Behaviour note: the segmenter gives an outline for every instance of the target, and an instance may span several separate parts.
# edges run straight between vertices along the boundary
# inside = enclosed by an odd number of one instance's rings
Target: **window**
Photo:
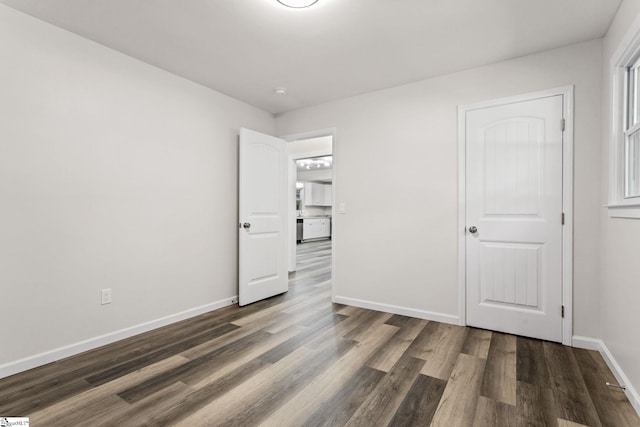
[[[640,84],[639,86],[640,61],[636,61],[633,65],[626,67],[626,84],[625,102],[626,118],[624,137],[625,142],[624,157],[624,198],[640,197],[640,109],[638,103],[640,99]]]
[[[631,28],[612,60],[613,91],[612,132],[609,208],[609,213],[611,217],[640,218],[640,22]]]

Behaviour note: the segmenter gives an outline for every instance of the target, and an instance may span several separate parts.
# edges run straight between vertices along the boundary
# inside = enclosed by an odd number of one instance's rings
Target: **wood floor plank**
[[[322,320],[318,320],[313,327],[304,330],[299,334],[282,343],[265,353],[259,356],[263,360],[269,363],[275,363],[277,362],[298,348],[307,344],[323,334],[326,330],[331,330],[334,325],[345,318],[329,312],[329,315],[323,316]]]
[[[299,300],[294,303],[284,307],[281,311],[287,315],[289,315],[302,312],[305,313],[309,311],[309,309],[313,309],[317,307],[320,302],[326,302],[326,296],[325,292],[317,292],[319,293],[309,296],[304,296]],[[335,310],[332,306],[331,308],[335,314]]]
[[[223,336],[239,327],[231,324],[222,324],[217,327],[199,334],[191,336],[185,339],[177,339],[173,345],[166,346],[138,357],[128,360],[103,371],[86,377],[86,379],[90,384],[97,386],[108,382],[161,360],[180,353],[196,345],[201,344],[219,336]]]
[[[558,427],[590,427],[585,425],[577,423],[562,419],[558,419],[557,422]]]
[[[517,401],[516,405],[517,427],[555,427],[557,423],[557,417],[553,393],[551,389],[542,387],[525,382],[517,381]]]
[[[480,396],[477,405],[475,418],[473,423],[473,427],[512,427],[516,425],[516,407],[484,396]]]
[[[425,360],[427,359],[432,351],[432,347],[431,342],[437,340],[442,332],[442,331],[439,327],[440,324],[437,322],[429,321],[411,344],[407,350],[407,355]]]
[[[172,401],[162,412],[158,411],[150,416],[150,425],[167,426],[175,425],[230,391],[247,381],[250,381],[252,377],[272,365],[258,359],[254,359],[217,378],[206,385],[199,388],[192,387],[189,392]]]
[[[305,324],[312,320],[316,320],[330,314],[334,310],[329,306],[311,310],[303,316],[287,315],[283,313],[274,313],[270,319],[263,322],[250,324],[233,331],[187,350],[180,354],[192,360],[210,353],[225,345],[259,331],[267,332],[273,335],[275,335],[292,326]]]
[[[342,341],[338,347],[326,348],[321,351],[308,350],[303,347],[290,354],[268,369],[262,371],[249,382],[245,382],[209,405],[177,424],[179,426],[237,425],[242,426],[257,425],[267,418],[296,393],[352,348],[355,342],[351,341]],[[303,350],[307,354],[300,354]]]
[[[203,427],[207,426],[222,425],[223,420],[231,419],[240,406],[243,408],[250,405],[248,398],[251,402],[259,400],[261,396],[269,393],[273,383],[279,379],[288,377],[316,354],[312,349],[301,347],[281,360],[275,365],[271,365],[261,360],[259,361],[268,365],[266,369],[261,370],[248,381],[244,381],[232,389],[208,402],[198,410],[173,423],[174,426],[190,427],[195,426]]]
[[[117,393],[169,369],[182,365],[189,360],[177,355],[145,367],[137,371],[121,377],[97,387],[95,387],[54,404],[32,414],[31,419],[34,425],[75,425],[88,424],[96,420],[96,416],[105,415],[103,408],[117,412],[119,407],[128,407],[129,405],[117,396]]]
[[[423,352],[426,362],[421,372],[424,375],[430,376],[444,380],[447,380],[450,376],[466,337],[467,329],[459,326],[447,324],[439,324],[438,329],[439,333],[433,337]]]
[[[36,394],[24,393],[16,394],[16,398],[10,401],[0,403],[0,413],[5,414],[28,414],[41,409],[45,408],[62,401],[70,397],[84,392],[88,390],[92,387],[87,381],[82,378],[77,378],[70,381],[66,381],[55,384],[44,390],[40,391]],[[16,415],[20,417],[25,415]]]
[[[342,315],[349,316],[362,312],[362,309],[358,307],[352,306],[343,306],[337,310],[337,313]]]
[[[464,354],[460,354],[457,360],[450,378],[444,391],[431,423],[431,427],[467,427],[473,425],[478,399],[486,361],[483,359]]]
[[[368,366],[388,373],[405,352],[416,337],[426,324],[426,320],[411,318],[406,318],[406,320],[400,327],[399,331],[390,339],[388,343],[375,354],[367,363]],[[392,322],[396,324],[399,322]]]
[[[408,356],[403,356],[378,384],[367,400],[366,399],[363,403],[349,420],[346,425],[352,427],[360,426],[367,427],[378,425],[387,425],[391,420],[401,403],[404,396],[409,390],[419,374],[421,369],[425,362],[423,360]]]
[[[101,420],[107,419],[111,420],[114,415],[128,409],[129,405],[117,396],[117,395],[110,394],[102,396],[99,400],[92,399],[82,403],[82,411],[76,411],[72,410],[68,411],[52,411],[46,412],[42,411],[33,413],[29,417],[30,425],[37,426],[90,426],[94,426],[99,424]]]
[[[255,359],[261,361],[260,356],[300,333],[301,327],[293,326],[277,334],[274,334],[261,344],[252,348],[247,348],[242,354],[225,364],[212,371],[204,377],[192,378],[184,378],[184,382],[196,389],[207,386],[211,383],[217,381],[222,377],[227,375],[242,365],[247,364]]]
[[[639,425],[635,411],[622,390],[607,386],[606,383],[617,384],[617,380],[608,368],[601,355],[595,351],[579,349],[572,349],[586,386],[603,426],[608,427],[620,427],[635,426]]]
[[[517,377],[517,381],[523,382],[545,388],[550,388],[549,377],[546,364],[542,341],[523,337],[517,337],[516,350],[517,368],[516,366]]]
[[[543,347],[551,386],[554,396],[558,418],[580,424],[596,427],[602,426],[597,412],[584,382],[571,348],[554,343],[543,342]]]
[[[330,399],[323,401],[318,409],[311,415],[307,419],[302,426],[305,427],[314,427],[327,426],[340,427],[344,426],[362,404],[370,395],[380,382],[385,375],[385,373],[363,365],[353,376],[348,378],[344,385]]]
[[[389,424],[390,427],[413,426],[429,426],[439,404],[447,382],[436,378],[426,376],[419,374]]]
[[[323,292],[319,291],[312,295],[306,294],[302,294],[278,304],[265,309],[240,318],[233,321],[233,324],[239,326],[245,326],[257,322],[263,322],[270,319],[271,316],[280,312],[287,312],[288,309],[302,303],[307,305],[311,305],[320,300],[326,300],[326,296]]]
[[[329,400],[334,396],[340,393],[341,389],[349,386],[348,381],[379,348],[387,346],[391,339],[398,332],[398,328],[387,324],[373,325],[369,336],[352,349],[306,387],[272,414],[268,419],[263,422],[263,426],[301,425],[305,423],[309,415],[317,412],[324,402]]]
[[[326,300],[323,302],[318,302],[313,308],[289,313],[282,313],[278,315],[278,321],[267,321],[262,329],[270,333],[275,334],[294,325],[308,324],[310,319],[316,318],[318,313],[331,311],[337,315],[345,316],[337,310],[331,302]]]
[[[385,323],[393,314],[370,310],[366,321],[361,322],[344,335],[345,339],[352,339],[357,341],[361,341],[368,333],[369,328],[373,326]]]
[[[493,332],[482,383],[480,395],[514,406],[516,405],[516,336]]]
[[[117,394],[128,403],[133,403],[150,395],[175,382],[184,381],[196,375],[204,377],[208,371],[217,369],[231,362],[241,355],[248,348],[259,345],[270,337],[270,334],[260,331],[235,341],[197,359],[191,360],[186,363],[166,371]]]
[[[468,333],[461,349],[461,353],[468,354],[477,357],[487,359],[489,350],[492,334],[492,332],[486,330],[474,328],[468,328]]]
[[[117,411],[110,413],[108,417],[104,417],[94,420],[91,425],[97,427],[158,425],[163,425],[156,422],[156,417],[167,412],[178,401],[188,394],[191,389],[185,384],[180,382],[176,382],[164,388],[159,392],[149,396],[144,399]]]

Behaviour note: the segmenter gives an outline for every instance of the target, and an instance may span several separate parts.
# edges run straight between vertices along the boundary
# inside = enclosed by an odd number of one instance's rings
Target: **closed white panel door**
[[[286,142],[281,139],[246,129],[240,129],[239,169],[239,304],[244,305],[288,291],[288,284],[286,257],[286,205],[287,175]]]
[[[467,323],[472,326],[559,342],[562,338],[562,143],[563,97],[560,95],[468,111],[466,115],[466,243]]]

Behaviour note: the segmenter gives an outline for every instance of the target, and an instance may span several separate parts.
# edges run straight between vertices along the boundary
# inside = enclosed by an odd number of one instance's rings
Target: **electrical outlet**
[[[112,300],[112,291],[109,287],[108,289],[102,289],[101,292],[101,305],[111,304]]]

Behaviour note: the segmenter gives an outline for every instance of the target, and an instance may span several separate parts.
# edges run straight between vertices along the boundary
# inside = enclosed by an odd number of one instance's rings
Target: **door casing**
[[[562,320],[562,344],[567,345],[572,345],[573,326],[573,225],[573,153],[574,139],[573,132],[574,86],[571,85],[537,92],[524,94],[471,104],[458,106],[458,244],[459,314],[460,324],[466,327],[466,228],[467,224],[466,213],[466,113],[473,110],[532,100],[540,98],[559,95],[563,96],[563,115],[565,122],[565,127],[563,137],[562,182],[562,202],[564,217],[564,225],[562,232],[562,301],[564,308],[564,316]]]

